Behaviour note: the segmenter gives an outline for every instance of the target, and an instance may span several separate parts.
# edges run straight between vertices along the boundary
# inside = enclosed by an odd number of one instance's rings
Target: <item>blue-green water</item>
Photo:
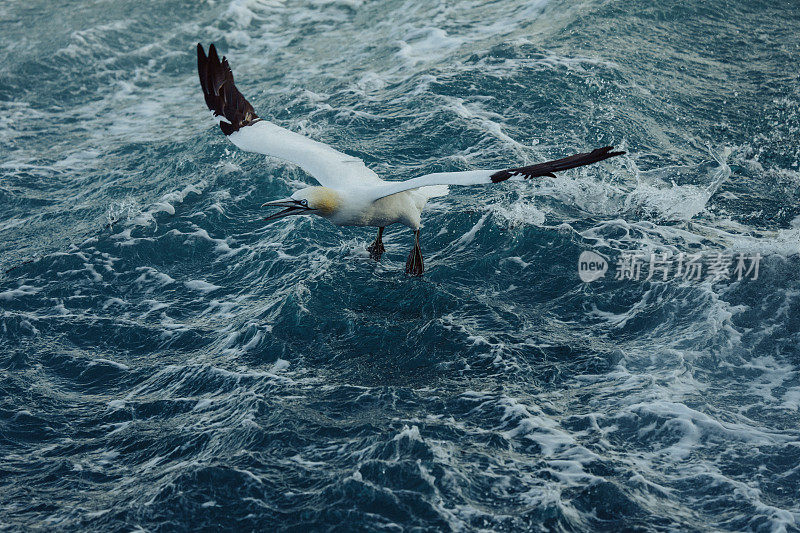
[[[479,1],[246,0],[130,2],[12,0],[0,4],[0,265],[7,273],[0,277],[0,530],[161,531],[211,529],[319,531],[716,530],[797,531],[800,527],[800,258],[800,39],[800,10],[795,2]],[[388,227],[384,259],[375,265],[364,250],[374,237],[373,229],[337,228],[319,218],[299,217],[264,226],[260,205],[313,181],[295,166],[235,150],[209,117],[195,76],[195,43],[214,43],[230,58],[239,87],[263,117],[358,156],[386,179],[403,179],[431,171],[517,166],[614,143],[628,155],[533,183],[457,189],[431,203],[423,216],[422,245],[427,271],[421,280],[401,272],[413,239],[406,228]],[[579,281],[576,259],[586,249],[613,257],[630,250],[762,255],[758,279],[712,281]]]

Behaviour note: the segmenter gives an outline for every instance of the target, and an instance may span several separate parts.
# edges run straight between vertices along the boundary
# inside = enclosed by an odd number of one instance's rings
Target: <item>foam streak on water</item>
[[[727,2],[480,1],[232,0],[205,3],[67,3],[13,0],[0,7],[0,268],[0,315],[0,528],[96,530],[244,529],[249,530],[565,530],[608,529],[797,531],[800,526],[800,321],[800,206],[800,95],[798,88],[800,18],[793,6]],[[322,219],[298,218],[263,226],[260,204],[303,186],[311,179],[292,165],[236,151],[209,119],[196,79],[194,45],[213,42],[230,58],[239,85],[262,116],[361,157],[382,176],[398,180],[426,172],[505,167],[615,143],[629,155],[542,181],[456,191],[432,201],[422,219],[426,277],[412,280],[401,274],[412,236],[405,228],[387,228],[385,258],[375,265],[365,251],[373,230],[333,227]],[[625,251],[761,253],[760,278],[735,282],[579,282],[575,261],[588,248],[612,258]]]

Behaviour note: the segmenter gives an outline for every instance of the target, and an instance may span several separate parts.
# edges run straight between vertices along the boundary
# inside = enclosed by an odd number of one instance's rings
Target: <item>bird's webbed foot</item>
[[[380,226],[376,240],[372,244],[367,247],[371,258],[376,261],[380,261],[382,254],[386,251],[382,241],[382,236],[384,228]]]
[[[421,276],[424,271],[424,267],[419,240],[419,230],[414,231],[415,239],[415,243],[414,247],[409,254],[406,264],[405,272],[410,275],[415,276]]]
[[[371,259],[376,261],[380,261],[382,255],[385,251],[385,247],[384,247],[383,243],[375,241],[370,246],[366,247],[370,254]]]

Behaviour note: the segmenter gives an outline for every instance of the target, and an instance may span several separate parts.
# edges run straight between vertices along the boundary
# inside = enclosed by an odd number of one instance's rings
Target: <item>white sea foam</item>
[[[220,289],[221,287],[205,281],[203,280],[190,280],[183,283],[189,289],[204,293],[208,293]]]
[[[15,289],[7,290],[0,293],[0,300],[10,301],[25,296],[36,294],[39,290],[35,287],[23,284]]]
[[[420,434],[419,429],[416,425],[409,427],[405,424],[403,428],[397,435],[394,436],[394,440],[401,440],[405,438],[410,440],[414,440],[422,442],[423,440]]]

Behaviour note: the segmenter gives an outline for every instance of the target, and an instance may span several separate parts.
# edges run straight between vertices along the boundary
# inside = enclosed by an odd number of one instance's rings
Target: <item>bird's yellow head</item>
[[[268,202],[261,206],[283,207],[286,209],[264,218],[264,220],[269,221],[285,217],[290,215],[309,214],[316,214],[324,217],[328,217],[334,214],[341,206],[341,196],[334,190],[326,187],[316,186],[312,186],[297,191],[290,197],[285,199]]]
[[[333,189],[320,186],[312,186],[297,191],[292,195],[292,199],[302,202],[305,200],[308,208],[315,211],[322,216],[329,216],[338,210],[341,204],[341,199],[339,193]]]

